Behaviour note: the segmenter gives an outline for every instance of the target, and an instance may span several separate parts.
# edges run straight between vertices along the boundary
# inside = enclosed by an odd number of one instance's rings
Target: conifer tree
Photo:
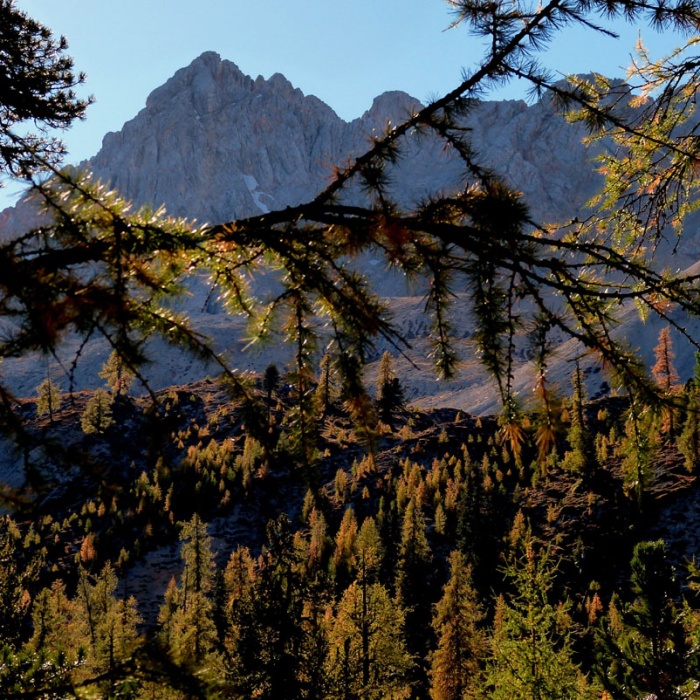
[[[573,659],[571,623],[568,601],[557,601],[552,592],[556,570],[551,554],[545,547],[537,551],[530,535],[524,540],[521,552],[507,568],[505,574],[514,587],[513,594],[507,597],[502,596],[497,599],[492,642],[492,654],[487,664],[484,678],[485,696],[491,700],[567,700],[599,697],[588,684],[582,672]]]
[[[84,81],[85,75],[73,73],[73,60],[66,54],[67,42],[64,37],[56,39],[48,28],[31,18],[16,6],[14,0],[1,0],[0,5],[0,25],[3,29],[0,39],[0,135],[0,173],[5,172],[17,177],[26,177],[43,168],[44,162],[57,163],[64,152],[63,144],[57,138],[47,135],[51,129],[67,128],[75,119],[82,118],[89,103],[76,97],[74,89]],[[32,122],[39,133],[33,132],[26,133],[26,127]]]
[[[603,684],[614,697],[626,698],[653,697],[663,700],[691,697],[697,693],[697,675],[700,668],[700,654],[693,640],[692,632],[695,622],[678,603],[679,584],[662,540],[640,543],[635,546],[631,563],[630,589],[635,599],[620,610],[612,610],[603,624],[598,672]]]
[[[89,575],[81,565],[79,569],[79,580],[76,598],[79,608],[79,615],[86,621],[90,643],[90,653],[87,658],[90,673],[87,676],[114,672],[120,664],[129,658],[139,645],[140,639],[138,627],[141,621],[134,598],[118,600],[115,595],[118,585],[118,579],[111,565],[106,564],[98,575]],[[106,682],[106,694],[118,695],[122,684],[118,679],[110,677]]]
[[[374,518],[370,516],[364,520],[357,536],[356,542],[357,556],[359,561],[358,566],[358,570],[363,571],[362,576],[371,582],[378,582],[384,561],[384,547]]]
[[[51,587],[42,589],[37,596],[32,607],[33,635],[28,644],[28,648],[37,653],[47,655],[54,651],[59,651],[72,668],[85,661],[91,639],[87,619],[78,602],[68,597],[64,583],[60,580],[53,583]]]
[[[311,568],[320,566],[323,561],[330,542],[330,538],[327,531],[327,524],[323,513],[314,507],[311,511],[309,518],[310,537],[309,538],[309,565]]]
[[[312,620],[304,620],[304,613],[310,610],[305,604],[309,595],[303,577],[303,562],[295,548],[288,518],[284,514],[267,524],[267,543],[256,563],[249,621],[238,629],[245,635],[238,640],[238,665],[236,685],[249,696],[270,700],[299,698],[307,680],[312,675],[307,666],[317,658],[305,653],[315,645],[309,643],[309,635],[315,631],[312,621],[318,619],[312,614]]]
[[[377,403],[379,416],[380,420],[388,425],[392,425],[394,412],[402,407],[404,402],[403,391],[400,381],[393,368],[393,358],[389,352],[385,351],[380,360],[377,381]]]
[[[693,60],[652,64],[648,58],[635,64],[635,75],[661,98],[635,110],[626,109],[632,91],[603,80],[556,82],[536,58],[565,25],[596,32],[596,7],[582,1],[562,8],[560,0],[551,0],[536,8],[517,3],[506,13],[498,3],[485,8],[473,0],[454,0],[454,24],[487,41],[483,59],[456,87],[375,138],[367,150],[339,169],[328,186],[309,201],[271,214],[199,229],[143,211],[135,212],[109,189],[62,171],[36,181],[36,192],[55,219],[29,232],[21,245],[0,246],[3,268],[13,271],[0,298],[0,305],[21,330],[1,345],[2,355],[53,351],[67,332],[74,331],[83,339],[99,332],[135,367],[145,360],[144,341],[153,333],[196,350],[218,364],[223,361],[184,318],[160,303],[163,297],[178,291],[184,275],[205,268],[219,283],[231,309],[254,317],[261,338],[280,325],[295,349],[296,402],[292,441],[304,463],[311,461],[314,445],[313,403],[310,398],[314,352],[328,327],[338,348],[338,366],[348,407],[370,440],[373,414],[362,383],[362,372],[379,337],[401,349],[406,340],[350,260],[371,250],[405,273],[424,275],[430,282],[426,308],[431,317],[436,366],[447,377],[456,371],[458,360],[450,310],[461,290],[476,325],[473,339],[484,367],[494,375],[504,409],[503,430],[518,460],[523,432],[513,394],[515,339],[519,328],[566,335],[597,354],[622,383],[646,398],[658,393],[635,355],[614,334],[618,298],[634,300],[643,312],[666,316],[670,305],[690,314],[700,310],[692,279],[658,270],[652,255],[669,222],[681,229],[695,189],[693,107]],[[608,181],[595,216],[558,225],[535,220],[523,195],[508,186],[503,174],[483,163],[473,133],[464,127],[479,97],[492,85],[522,78],[563,112],[579,110],[589,129],[610,135],[621,148],[604,156]],[[33,120],[47,126],[64,126],[86,108],[70,91],[81,78],[73,76],[60,44],[5,0],[1,6],[13,30],[6,35],[16,50],[8,51],[1,106],[5,169],[25,173],[52,159],[45,139],[18,139],[11,126]],[[424,200],[405,206],[391,183],[390,170],[411,165],[400,157],[416,131],[427,132],[448,147],[463,167],[463,190],[427,192]],[[696,27],[698,9],[683,0],[654,0],[649,4],[614,0],[610,14],[635,22],[645,18],[661,30]],[[281,288],[262,309],[250,295],[248,279],[265,265],[281,269]],[[367,192],[364,203],[350,205],[342,195],[359,187]],[[229,371],[230,380],[245,394],[245,384]],[[83,275],[86,265],[101,274]]]
[[[20,639],[23,628],[30,613],[31,597],[29,591],[38,573],[39,562],[23,553],[19,547],[20,533],[14,520],[8,515],[0,517],[0,644],[16,647]]]
[[[329,633],[330,648],[327,663],[331,684],[329,698],[340,700],[347,698],[406,698],[410,696],[409,673],[411,666],[411,658],[404,645],[403,636],[404,621],[402,611],[390,598],[385,588],[380,583],[371,584],[355,581],[345,591],[332,621]]]
[[[675,356],[672,346],[670,331],[670,327],[666,326],[661,329],[658,339],[658,343],[654,349],[654,354],[656,362],[652,368],[652,376],[657,383],[665,393],[670,394],[679,381],[679,375],[673,364]]]
[[[681,432],[677,439],[677,445],[679,452],[685,457],[685,467],[692,472],[700,461],[700,352],[696,352],[693,376],[686,384],[684,394],[685,401],[684,410],[684,415]]]
[[[652,369],[652,376],[666,398],[670,398],[676,392],[680,379],[677,371],[673,363],[675,356],[672,345],[670,329],[667,325],[660,332],[657,346],[653,349],[656,361]],[[662,406],[662,431],[672,435],[674,431],[675,423],[674,407],[669,404]]]
[[[415,588],[427,584],[426,578],[430,570],[431,553],[426,534],[426,526],[421,506],[414,495],[408,502],[404,515],[399,552],[399,562],[397,572],[397,591],[405,607],[409,608],[421,598]]]
[[[491,478],[489,474],[490,464],[485,455],[481,465],[470,461],[465,462],[463,469],[456,471],[452,484],[451,508],[455,512],[456,522],[455,534],[457,547],[466,554],[468,562],[472,567],[475,577],[482,568],[491,569],[496,547],[497,531],[496,525],[497,519],[488,486]]]
[[[214,562],[214,556],[211,546],[211,538],[208,533],[208,528],[196,513],[188,522],[184,523],[180,534],[181,548],[181,557],[184,563],[184,569],[182,575],[182,586],[185,602],[189,593],[209,593],[212,588],[215,567]]]
[[[339,392],[336,383],[335,373],[330,355],[326,353],[321,360],[320,367],[320,373],[315,395],[315,400],[317,404],[321,419],[325,419],[329,411],[339,396]]]
[[[48,377],[37,387],[37,401],[36,408],[38,416],[43,416],[48,414],[50,422],[53,422],[54,416],[54,412],[57,411],[61,403],[61,396],[59,387]]]
[[[267,415],[268,430],[271,426],[272,416],[272,400],[274,392],[278,389],[280,382],[280,375],[278,367],[274,364],[269,364],[264,371],[262,384],[263,388],[266,393]]]
[[[685,465],[688,471],[694,471],[700,462],[700,388],[694,385],[689,388],[687,393],[685,409],[685,418],[682,429],[677,442],[679,452],[685,457]]]
[[[258,654],[257,646],[259,639],[256,633],[255,606],[256,582],[257,574],[254,560],[247,548],[239,547],[232,553],[224,573],[228,615],[226,636],[224,642],[224,651],[227,676],[231,679],[233,686],[246,695],[250,695],[254,690],[253,672]]]
[[[126,393],[133,382],[134,378],[134,373],[126,364],[124,360],[116,350],[113,350],[98,375],[104,379],[113,395],[120,397]]]
[[[34,632],[25,649],[34,655],[35,662],[43,663],[55,656],[57,665],[62,671],[56,678],[68,688],[85,684],[105,697],[120,697],[133,691],[133,681],[120,675],[120,666],[129,660],[142,642],[138,627],[141,622],[133,596],[127,600],[115,598],[118,581],[109,563],[96,575],[89,574],[80,564],[78,571],[78,587],[74,597],[70,598],[62,581],[57,581],[50,587],[40,591],[34,602],[32,613]],[[46,680],[46,693],[50,692],[51,682]]]
[[[175,663],[184,664],[201,663],[205,657],[214,647],[216,636],[216,629],[213,619],[213,603],[212,598],[215,566],[210,537],[206,526],[196,513],[188,522],[184,523],[180,534],[181,548],[181,555],[184,565],[178,588],[169,595],[174,599],[168,602],[175,609],[170,613],[169,626],[169,651]]]
[[[352,578],[357,562],[357,537],[358,527],[353,508],[348,506],[345,511],[335,539],[335,549],[332,561],[337,584],[340,589],[344,589]]]
[[[313,318],[313,310],[309,298],[300,287],[299,283],[293,284],[293,276],[290,276],[284,307],[285,316],[282,328],[286,339],[294,349],[293,370],[288,373],[290,384],[294,387],[292,408],[287,412],[287,418],[290,442],[295,455],[306,474],[307,478],[311,478],[311,465],[315,458],[317,430],[315,411],[316,407],[313,398],[313,376],[315,353],[318,341],[318,335],[315,329],[316,322]]]
[[[97,389],[87,403],[84,411],[81,416],[81,425],[83,432],[87,435],[103,435],[113,423],[112,410],[112,401],[110,395],[105,390]]]
[[[477,688],[479,677],[480,661],[485,658],[487,646],[486,635],[479,627],[484,615],[478,603],[476,592],[472,586],[470,570],[462,553],[455,550],[450,556],[450,577],[443,591],[443,596],[436,606],[433,624],[437,639],[437,648],[431,653],[430,683],[430,696],[432,700],[462,700],[470,690]]]
[[[570,425],[567,436],[570,450],[565,453],[563,467],[586,475],[590,475],[593,467],[592,450],[591,451],[592,438],[589,431],[584,406],[586,399],[585,388],[579,363],[577,360],[572,380],[573,386],[573,392],[570,402]]]
[[[425,521],[420,503],[414,494],[409,501],[405,511],[401,534],[396,579],[396,597],[406,614],[406,641],[409,652],[415,657],[417,663],[414,670],[417,695],[425,695],[427,686],[427,658],[432,639],[431,619],[434,596],[432,583],[434,570],[431,550],[427,541]]]
[[[700,388],[700,351],[696,351],[694,355],[695,363],[693,369],[693,375],[690,380],[696,388]]]
[[[630,398],[630,407],[625,424],[625,432],[617,447],[617,451],[622,458],[622,464],[627,490],[635,497],[638,507],[641,508],[651,480],[651,466],[658,447],[659,432],[655,417],[649,406],[641,405],[638,397],[633,394]]]

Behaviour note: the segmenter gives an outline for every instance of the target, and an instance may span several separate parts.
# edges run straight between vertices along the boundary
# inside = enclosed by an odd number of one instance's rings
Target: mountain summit
[[[165,203],[169,212],[212,222],[218,222],[295,204],[310,196],[328,180],[331,166],[344,154],[358,150],[362,144],[358,129],[349,127],[323,102],[296,89],[279,73],[268,79],[245,76],[233,62],[223,60],[215,53],[207,51],[149,95],[146,107],[119,132],[106,135],[101,151],[88,165],[100,178],[108,180],[126,196],[140,203],[156,204]]]
[[[87,165],[93,172],[139,204],[165,205],[170,213],[215,223],[300,203],[310,198],[330,180],[333,169],[366,149],[370,136],[382,133],[388,123],[398,123],[421,103],[404,92],[392,91],[379,96],[361,117],[346,123],[324,102],[293,87],[281,73],[267,79],[246,77],[235,64],[207,51],[151,93],[144,109],[118,132],[107,134],[99,153]],[[581,142],[581,128],[569,125],[541,102],[531,106],[521,101],[481,102],[469,123],[481,143],[484,162],[502,172],[532,201],[536,215],[551,218],[567,217],[593,193],[598,181]],[[416,201],[436,189],[454,188],[462,181],[459,165],[437,145],[415,137],[405,150],[405,165],[397,175],[396,186],[403,201]]]

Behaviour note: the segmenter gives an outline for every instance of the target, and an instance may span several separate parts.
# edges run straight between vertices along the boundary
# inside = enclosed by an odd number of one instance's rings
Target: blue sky
[[[16,0],[19,7],[68,40],[77,69],[88,74],[84,93],[96,97],[84,123],[78,124],[63,136],[70,150],[67,162],[76,163],[96,153],[106,132],[117,130],[143,107],[148,94],[202,52],[212,49],[253,77],[280,72],[305,93],[317,95],[348,121],[364,113],[378,93],[399,88],[424,101],[458,85],[463,69],[473,66],[481,54],[481,45],[461,28],[446,31],[451,19],[447,3],[442,0],[142,0]],[[546,61],[564,73],[598,71],[611,75],[622,75],[633,50],[638,28],[628,26],[621,41],[579,32],[563,36],[549,52]],[[658,52],[668,52],[675,40],[643,28],[643,39]],[[501,96],[520,97],[515,88]]]

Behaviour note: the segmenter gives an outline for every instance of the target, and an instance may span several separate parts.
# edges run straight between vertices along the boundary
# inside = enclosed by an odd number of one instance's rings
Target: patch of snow
[[[242,177],[247,188],[254,202],[260,211],[265,214],[269,213],[270,209],[261,200],[261,195],[270,196],[259,190],[259,184],[254,176],[243,173]]]

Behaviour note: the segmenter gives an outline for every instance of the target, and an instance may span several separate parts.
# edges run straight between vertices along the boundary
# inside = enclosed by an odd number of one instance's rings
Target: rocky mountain
[[[303,94],[278,73],[269,79],[247,77],[233,64],[208,51],[151,93],[143,110],[116,133],[106,134],[100,153],[82,165],[137,204],[164,205],[169,213],[212,223],[226,221],[292,205],[310,198],[329,181],[334,168],[365,150],[373,134],[382,132],[388,122],[398,122],[420,103],[402,91],[381,94],[361,117],[346,123],[318,98]],[[467,123],[479,145],[482,164],[493,168],[524,194],[536,219],[553,222],[574,216],[601,184],[592,161],[596,152],[582,146],[583,127],[569,124],[544,101],[531,104],[522,101],[478,102]],[[428,324],[424,316],[420,284],[411,286],[400,276],[388,274],[379,261],[368,258],[362,261],[368,275],[392,307],[397,322],[413,345],[408,354],[414,365],[407,377],[407,394],[412,401],[486,411],[495,409],[494,391],[473,358],[469,342],[468,312],[456,304],[457,327],[463,329],[464,371],[450,385],[436,382],[428,356]],[[408,137],[400,163],[392,175],[392,185],[401,201],[409,203],[421,200],[431,192],[452,190],[464,183],[459,161],[435,141],[414,133]],[[283,346],[242,353],[242,324],[223,314],[210,296],[206,280],[192,281],[192,294],[184,306],[238,368],[260,370],[271,361],[285,363]],[[156,346],[152,354],[160,359],[149,370],[154,386],[197,379],[208,371],[190,357]],[[46,373],[46,366],[32,357],[5,363],[4,370],[19,395],[30,395]],[[108,349],[96,341],[83,350],[77,387],[99,386],[97,371]],[[0,215],[0,234],[7,235],[24,227],[32,214],[23,203]],[[674,263],[683,268],[700,258],[699,242],[690,240]],[[530,379],[525,353],[517,379],[525,391]],[[644,348],[649,334],[631,320],[630,337],[644,336]],[[563,361],[559,373],[564,382],[568,365]],[[593,391],[600,391],[601,381],[594,383]],[[73,349],[67,344],[66,359]],[[60,366],[50,368],[60,375]]]
[[[419,102],[401,91],[381,94],[360,118],[346,123],[315,96],[306,96],[278,73],[269,79],[247,77],[232,63],[211,52],[202,55],[151,94],[144,109],[119,132],[105,135],[101,151],[86,165],[101,178],[108,180],[124,195],[141,204],[164,204],[171,213],[215,223],[300,203],[315,194],[331,177],[332,169],[365,150],[372,135],[383,131],[387,123],[401,121]],[[494,167],[526,194],[536,216],[547,219],[567,217],[593,193],[598,181],[589,162],[592,155],[581,146],[582,128],[570,126],[541,102],[530,106],[521,101],[481,102],[468,124],[482,148],[483,162]],[[456,159],[443,152],[442,144],[413,135],[394,184],[404,202],[415,201],[436,190],[454,188],[459,184],[461,172]]]

